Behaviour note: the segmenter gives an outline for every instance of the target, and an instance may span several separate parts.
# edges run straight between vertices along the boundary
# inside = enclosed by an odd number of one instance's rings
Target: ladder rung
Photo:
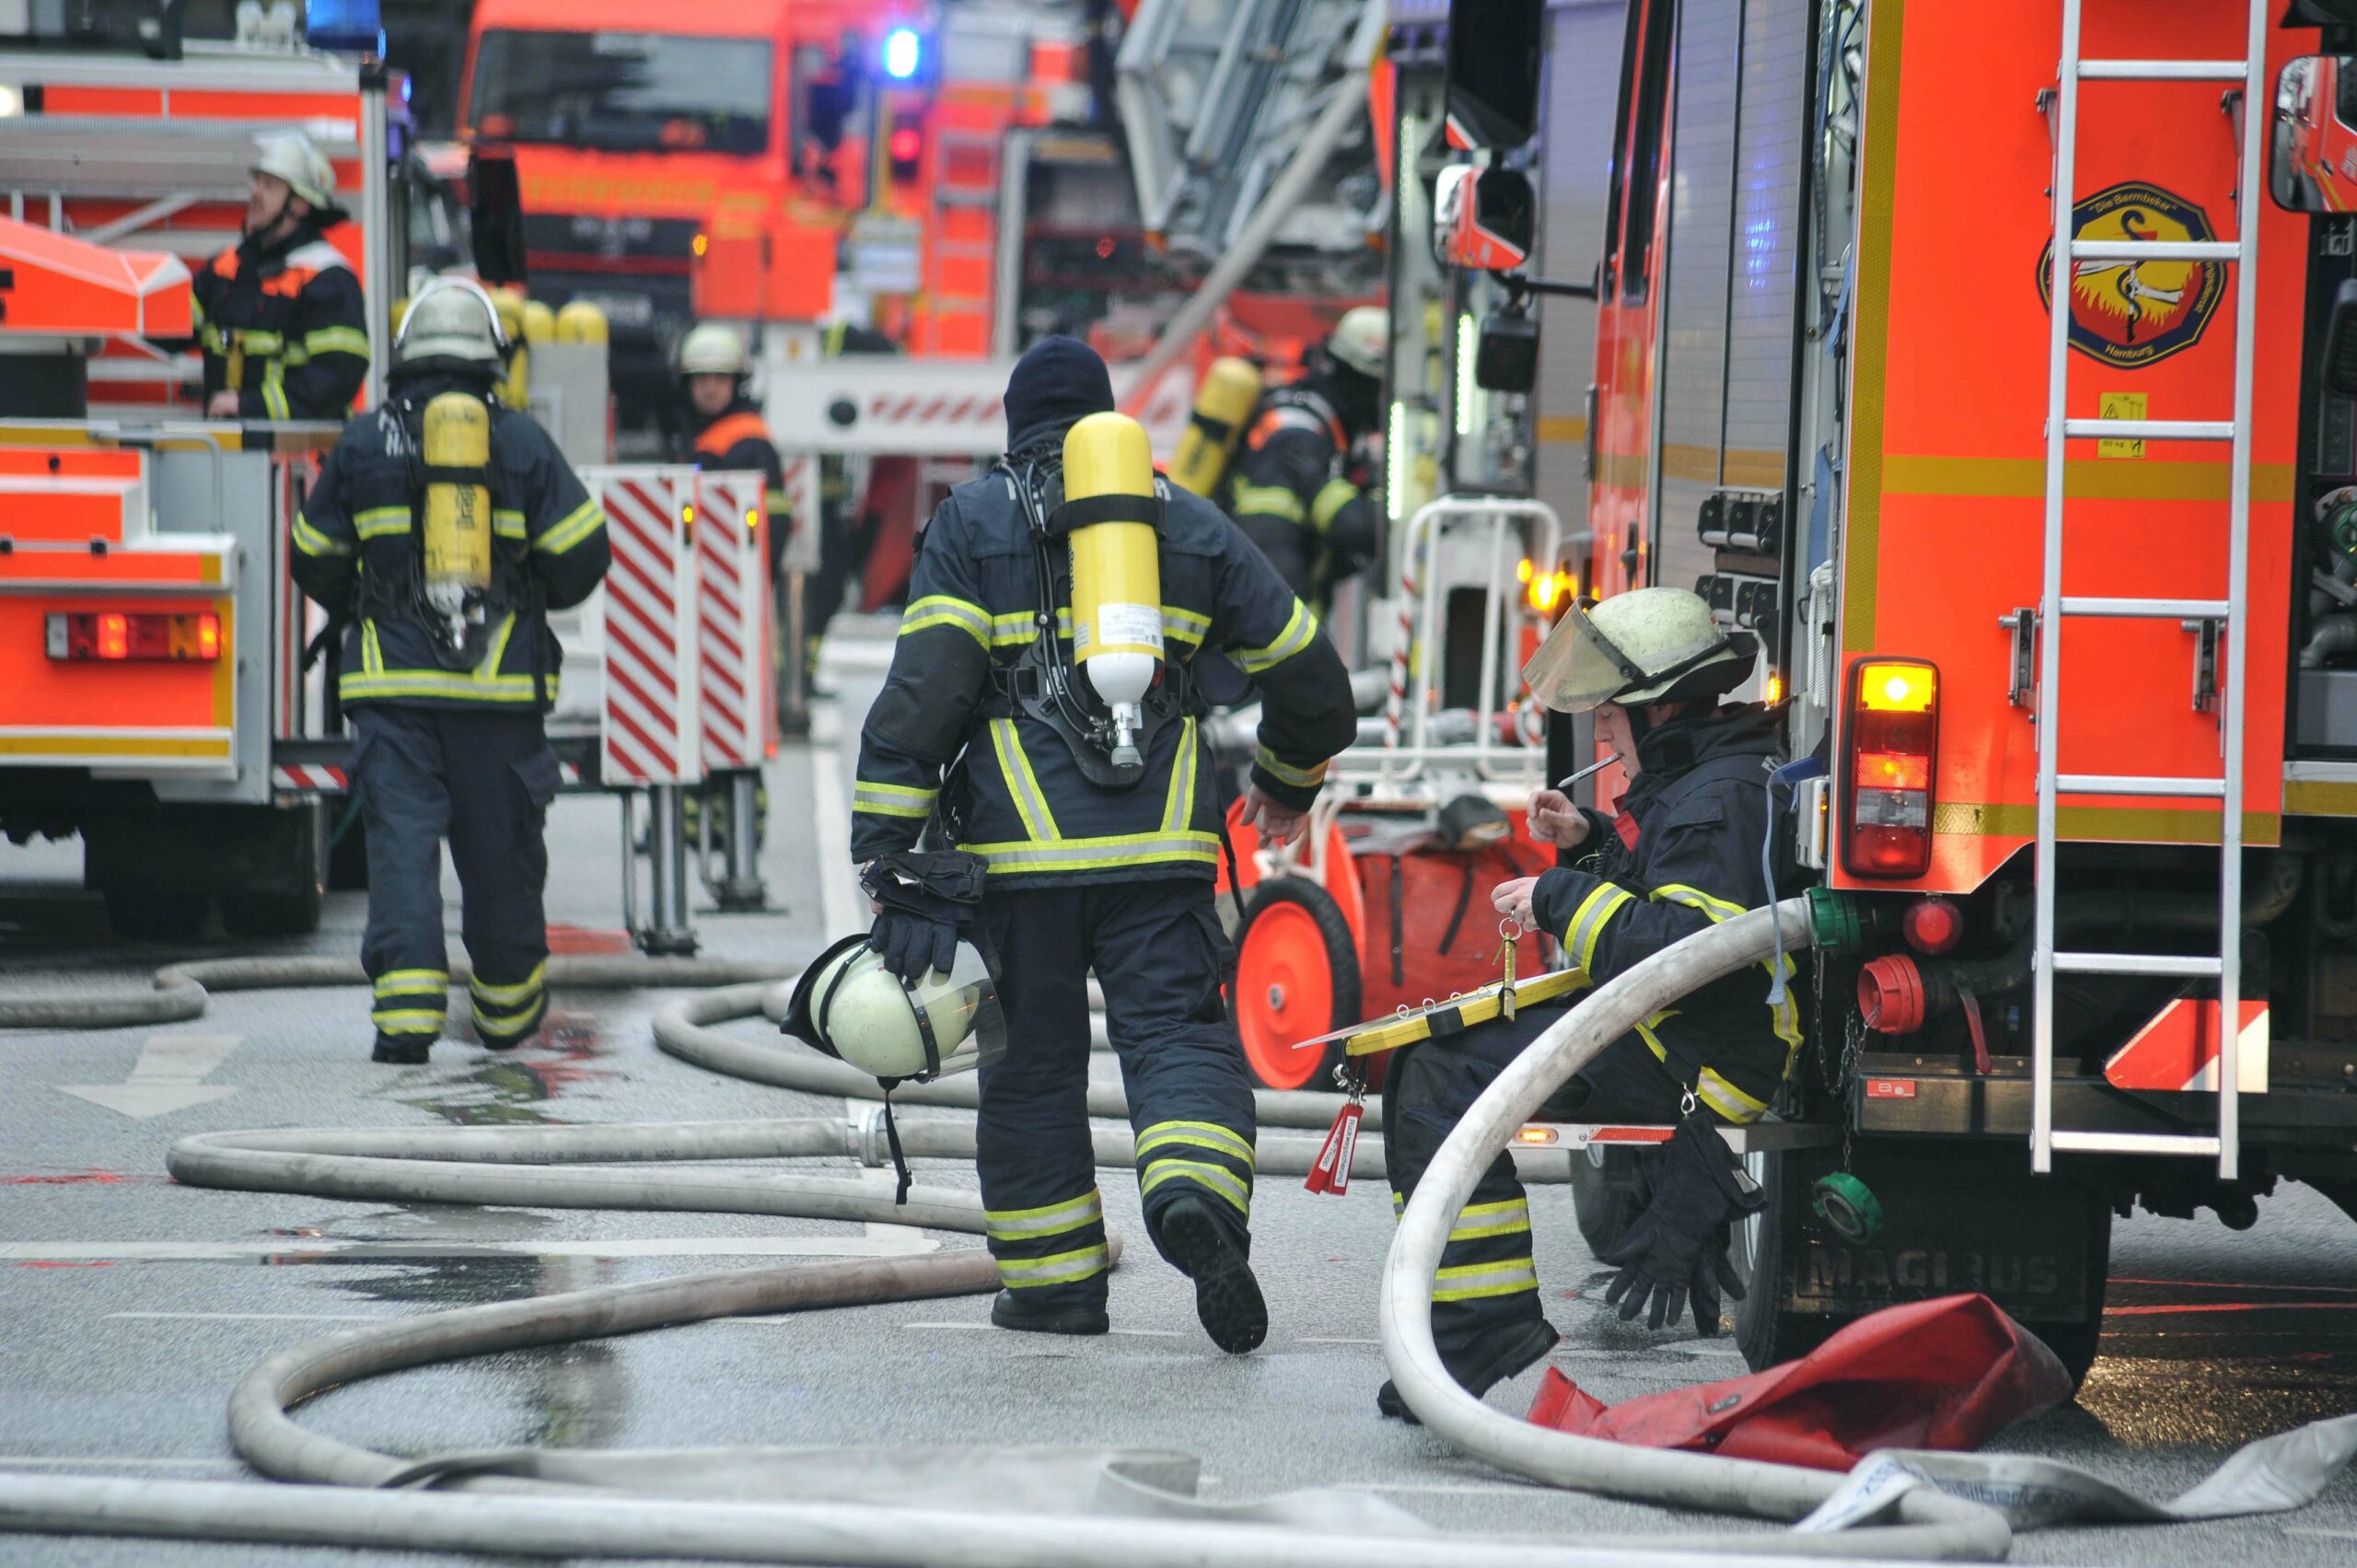
[[[2222,972],[2222,961],[2215,957],[2057,951],[2052,958],[2056,972],[2161,976],[2190,978],[2217,978]]]
[[[2214,81],[2243,82],[2248,75],[2247,63],[2236,61],[2106,59],[2080,61],[2079,75],[2082,80]]]
[[[2235,261],[2240,260],[2240,241],[2177,241],[2076,240],[2072,243],[2070,254],[2073,260],[2133,261]]]
[[[2101,618],[2204,620],[2227,618],[2231,609],[2225,600],[2086,597],[2063,597],[2059,603],[2063,615]]]
[[[2057,1130],[2050,1134],[2051,1146],[2061,1152],[2213,1156],[2219,1152],[2219,1139],[2212,1135],[2078,1132]]]
[[[2231,421],[2079,419],[2065,419],[2065,434],[2068,437],[2151,440],[2227,441],[2234,439],[2235,428]]]
[[[2058,792],[2124,796],[2152,796],[2223,798],[2225,782],[2221,778],[2059,773],[2055,786]]]

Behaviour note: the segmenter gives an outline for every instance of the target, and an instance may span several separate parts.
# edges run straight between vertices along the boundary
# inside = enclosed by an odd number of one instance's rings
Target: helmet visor
[[[1536,700],[1550,710],[1571,714],[1587,713],[1622,691],[1643,683],[1647,674],[1596,627],[1586,612],[1576,605],[1562,617],[1523,670],[1523,679]]]
[[[1006,1051],[1007,1033],[996,981],[980,951],[972,943],[959,942],[949,975],[932,970],[909,989],[921,1036],[928,1042],[928,1060],[937,1056],[940,1066],[927,1076],[967,1071],[998,1060]]]

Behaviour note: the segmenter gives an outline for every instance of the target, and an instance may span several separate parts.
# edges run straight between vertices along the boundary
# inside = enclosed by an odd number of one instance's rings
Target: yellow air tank
[[[427,600],[437,612],[451,620],[453,633],[463,633],[462,621],[468,593],[484,594],[491,587],[493,527],[490,492],[482,485],[439,479],[426,483],[424,508],[423,563]],[[423,461],[431,469],[484,469],[490,459],[490,410],[481,398],[456,390],[436,395],[427,405],[422,420]]]
[[[577,299],[568,303],[556,312],[555,324],[556,342],[567,343],[604,343],[609,341],[610,330],[606,315],[598,307],[589,301]]]
[[[1069,430],[1063,447],[1064,505],[1085,513],[1129,514],[1074,527],[1069,536],[1073,575],[1074,656],[1091,686],[1110,710],[1116,737],[1109,759],[1117,769],[1143,766],[1135,740],[1144,725],[1143,702],[1158,676],[1164,656],[1157,532],[1151,522],[1155,493],[1150,441],[1139,422],[1122,414],[1104,412],[1085,417]]]
[[[520,411],[528,409],[528,373],[529,347],[525,334],[526,303],[522,295],[505,287],[493,291],[491,296],[505,337],[509,346],[504,377],[494,388],[494,394],[505,406]]]
[[[554,341],[556,334],[556,317],[551,308],[541,301],[527,298],[520,307],[521,339],[527,343],[535,344]]]
[[[1199,388],[1187,428],[1182,432],[1169,472],[1170,481],[1200,495],[1210,496],[1224,475],[1237,443],[1263,388],[1259,369],[1245,359],[1223,357],[1213,360]]]

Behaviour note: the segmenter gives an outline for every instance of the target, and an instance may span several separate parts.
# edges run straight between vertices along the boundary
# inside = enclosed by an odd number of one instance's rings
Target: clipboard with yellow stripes
[[[1444,1038],[1502,1016],[1505,993],[1512,988],[1515,1010],[1546,1003],[1587,986],[1591,982],[1585,970],[1574,968],[1513,981],[1502,980],[1449,999],[1348,1027],[1295,1044],[1295,1051],[1342,1041],[1347,1057],[1360,1057],[1376,1054],[1430,1039]]]

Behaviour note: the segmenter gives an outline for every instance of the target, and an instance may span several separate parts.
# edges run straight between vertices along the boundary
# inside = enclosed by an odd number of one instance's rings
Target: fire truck
[[[1480,7],[1477,50],[1465,6],[1400,6],[1401,206],[1430,220],[1440,262],[1395,280],[1395,308],[1411,371],[1428,350],[1441,372],[1391,463],[1422,464],[1444,490],[1517,489],[1574,518],[1562,566],[1589,597],[1656,583],[1693,587],[1763,645],[1749,698],[1783,703],[1792,758],[1757,902],[1806,889],[1819,927],[1803,1004],[1808,1028],[1773,1115],[1746,1140],[1770,1202],[1737,1250],[1751,1277],[1737,1338],[1755,1366],[1792,1356],[1864,1311],[1958,1289],[1988,1292],[2084,1375],[2097,1349],[2112,1219],[2135,1208],[2249,1227],[2279,1181],[2306,1181],[2357,1210],[2357,233],[2340,198],[2341,87],[2357,52],[2357,8],[2323,0],[2166,5],[2045,0],[2000,8],[1808,0],[1731,6],[1525,0]],[[1596,1143],[1578,1190],[1582,1229],[1607,1241],[1634,1211],[1630,1164]],[[1549,722],[1550,775],[1596,754],[1583,725]]]

